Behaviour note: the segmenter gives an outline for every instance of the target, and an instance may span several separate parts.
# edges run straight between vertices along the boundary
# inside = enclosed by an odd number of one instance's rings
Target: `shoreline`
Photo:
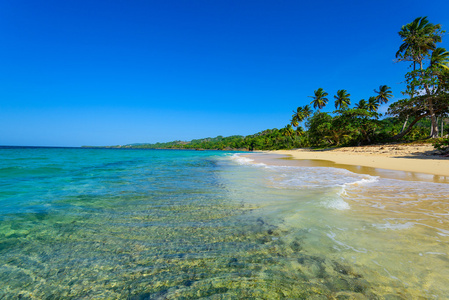
[[[251,155],[251,159],[260,156],[255,160],[270,164],[285,165],[308,166],[334,167],[347,169],[353,172],[407,180],[420,180],[449,183],[449,157],[437,156],[432,145],[378,145],[376,146],[342,147],[342,148],[320,150],[304,149],[265,151],[256,155]]]
[[[292,150],[277,150],[270,153],[290,155],[292,158],[302,160],[306,159],[323,160],[331,161],[338,164],[376,168],[399,171],[419,173],[441,176],[449,176],[449,158],[440,156],[433,155],[434,149],[432,145],[384,145],[378,146],[344,147],[335,149],[325,150],[298,149]]]

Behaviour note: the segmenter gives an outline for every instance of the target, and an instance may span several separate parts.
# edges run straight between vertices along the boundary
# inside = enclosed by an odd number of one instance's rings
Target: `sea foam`
[[[254,159],[253,159],[239,155],[240,154],[233,154],[230,158],[239,164],[242,165],[262,166],[267,166],[266,164],[262,163],[254,163]]]
[[[318,203],[322,206],[329,208],[341,210],[350,209],[349,205],[344,199],[347,190],[354,186],[358,186],[370,184],[377,181],[379,177],[353,173],[344,169],[325,167],[280,166],[268,165],[261,163],[255,163],[254,159],[235,154],[231,158],[240,165],[253,166],[258,167],[263,166],[266,178],[271,188],[282,189],[308,191],[316,191],[321,195]]]

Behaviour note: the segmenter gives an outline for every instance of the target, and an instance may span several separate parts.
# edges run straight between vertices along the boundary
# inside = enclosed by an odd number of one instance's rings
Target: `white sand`
[[[343,164],[357,166],[361,166],[391,170],[422,173],[444,176],[449,176],[449,157],[443,157],[439,155],[433,155],[434,150],[433,145],[392,145],[374,146],[352,147],[347,147],[325,150],[317,150],[305,149],[272,151],[271,153],[290,155],[296,159],[304,159],[325,160],[334,162],[338,164]]]

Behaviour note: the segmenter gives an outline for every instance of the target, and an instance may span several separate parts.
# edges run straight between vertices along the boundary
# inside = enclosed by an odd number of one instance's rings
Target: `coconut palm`
[[[439,47],[432,52],[430,63],[431,66],[439,66],[444,68],[449,69],[449,53],[445,48],[441,48]]]
[[[303,118],[303,107],[298,107],[296,111],[297,112],[293,111],[292,119],[290,124],[294,127],[298,127],[299,126],[299,122],[301,122]]]
[[[419,70],[423,72],[423,63],[425,59],[430,58],[430,51],[436,51],[436,43],[441,42],[441,37],[445,31],[441,31],[441,25],[439,24],[434,25],[429,22],[426,17],[421,17],[414,20],[413,22],[403,26],[399,34],[403,40],[403,43],[396,54],[399,60],[413,61],[413,71],[416,71],[416,64],[419,64]],[[433,97],[427,97],[427,105],[431,120],[431,137],[438,137],[438,129],[435,111],[435,105]],[[424,86],[427,96],[431,96],[433,90],[429,87],[429,83],[422,79],[417,82]],[[415,93],[414,90],[415,83],[413,83],[411,96],[413,97]],[[414,81],[416,78],[413,73]]]
[[[367,104],[366,105],[366,109],[369,111],[373,112],[377,111],[379,107],[379,103],[375,96],[371,96],[373,97],[370,97]]]
[[[314,96],[309,96],[310,98],[314,98],[313,99],[310,104],[312,104],[315,109],[318,108],[319,111],[321,109],[327,104],[328,100],[326,97],[329,94],[326,92],[321,88],[318,88],[320,89],[314,91]]]
[[[442,90],[447,89],[446,84],[443,83],[447,80],[447,76],[449,69],[449,52],[444,48],[438,48],[433,51],[431,56],[429,69],[431,69],[431,71],[439,80],[439,84],[433,86],[432,91],[437,92]],[[428,87],[429,91],[431,88],[429,85]]]
[[[297,126],[295,133],[297,136],[301,136],[304,135],[305,131],[304,130],[300,125],[298,128]]]
[[[367,109],[367,104],[366,100],[362,99],[357,103],[356,102],[355,107],[358,109]]]
[[[393,95],[391,89],[391,88],[386,85],[381,85],[378,91],[376,90],[373,91],[378,94],[376,97],[376,98],[379,103],[379,104],[386,103],[387,103],[390,98],[394,96]]]
[[[289,124],[287,125],[282,130],[282,134],[287,137],[289,137],[293,136],[294,132],[294,131],[291,125]]]
[[[292,119],[290,124],[295,127],[298,127],[300,122],[304,121],[306,119],[311,115],[312,111],[309,105],[306,105],[302,107],[298,107],[296,111],[293,111]]]
[[[292,119],[290,122],[290,125],[294,127],[298,127],[299,126],[299,122],[297,117],[294,115],[293,114]]]
[[[417,62],[422,70],[422,64],[424,59],[430,50],[434,50],[436,47],[436,43],[441,42],[441,34],[440,30],[441,26],[440,24],[435,25],[429,22],[426,17],[418,17],[412,22],[401,27],[401,29],[398,33],[403,42],[400,46],[395,56],[400,60],[413,61],[414,71],[416,67]]]
[[[335,107],[336,109],[341,108],[339,109],[346,108],[350,105],[350,99],[349,97],[351,96],[347,91],[343,89],[344,90],[339,90],[337,91],[337,95],[334,96],[335,100]]]
[[[309,105],[305,105],[304,107],[303,105],[303,111],[302,109],[304,119],[302,120],[306,119],[312,115],[312,111]]]

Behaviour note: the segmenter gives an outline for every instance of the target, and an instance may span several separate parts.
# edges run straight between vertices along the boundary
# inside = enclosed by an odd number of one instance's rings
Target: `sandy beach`
[[[288,155],[295,159],[302,160],[315,160],[330,161],[337,164],[367,167],[379,169],[402,171],[428,174],[442,176],[449,176],[449,157],[439,156],[431,144],[420,144],[418,145],[381,145],[353,147],[345,147],[334,149],[317,150],[307,149],[283,150],[269,152],[284,155]]]

